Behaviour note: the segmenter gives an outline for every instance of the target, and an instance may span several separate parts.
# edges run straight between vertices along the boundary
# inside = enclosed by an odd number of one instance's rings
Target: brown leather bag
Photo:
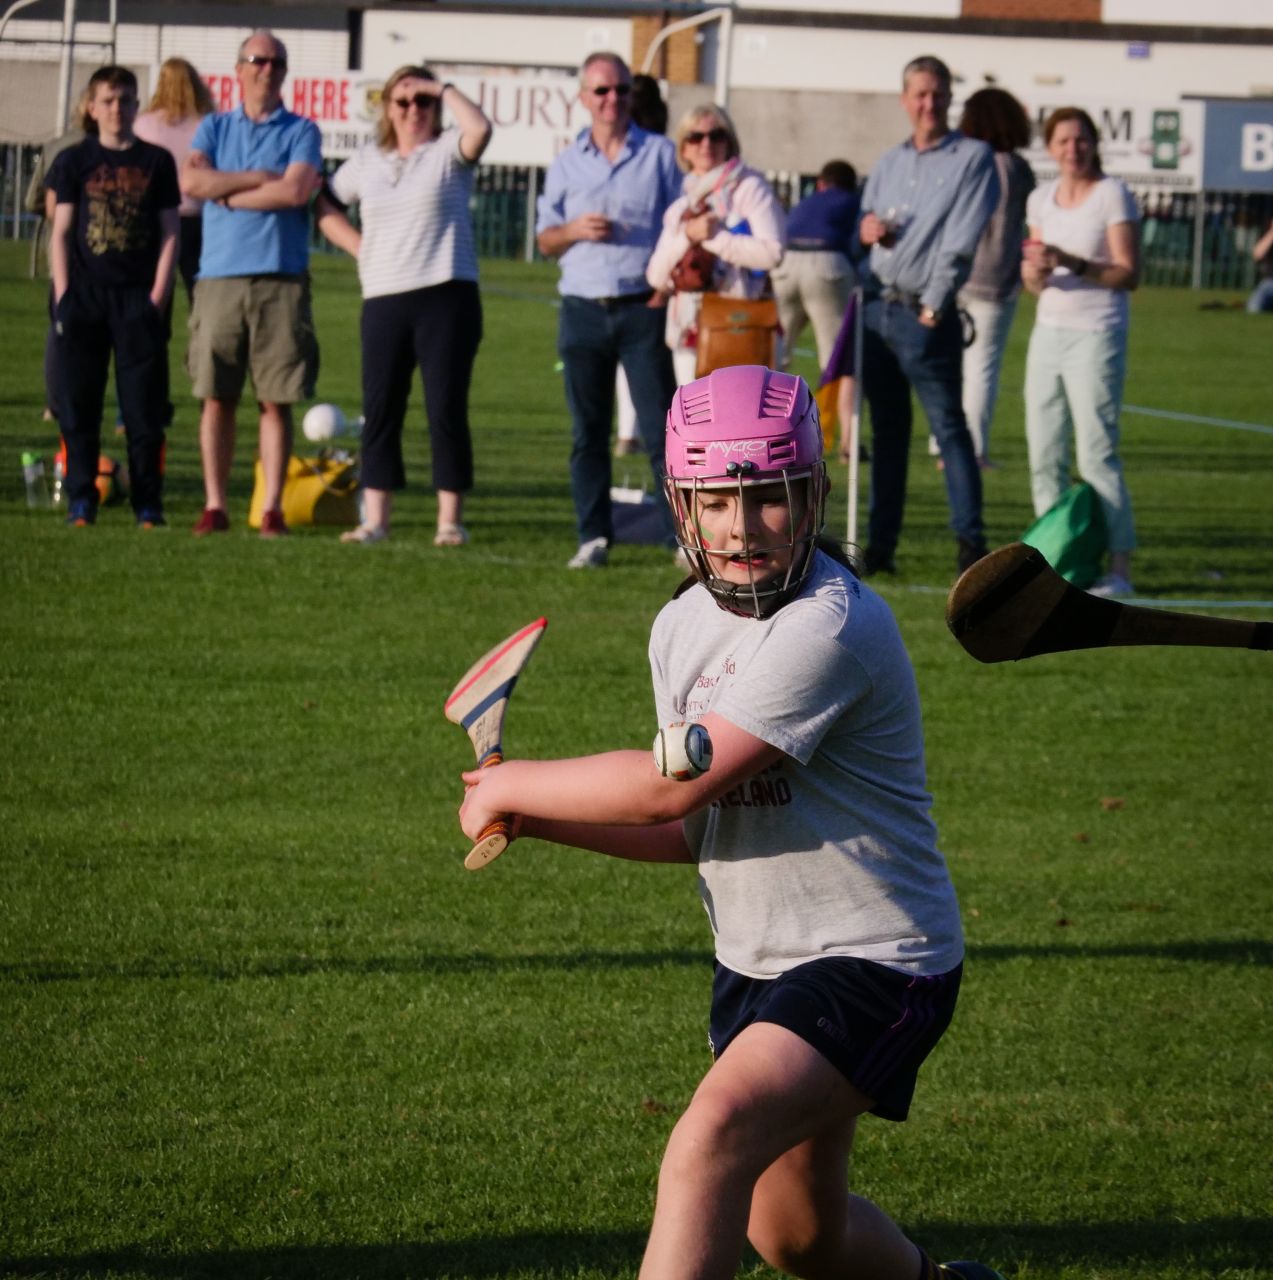
[[[696,377],[702,377],[719,368],[752,364],[774,367],[777,359],[778,314],[776,301],[772,298],[750,300],[734,298],[714,293],[704,293],[698,324]]]

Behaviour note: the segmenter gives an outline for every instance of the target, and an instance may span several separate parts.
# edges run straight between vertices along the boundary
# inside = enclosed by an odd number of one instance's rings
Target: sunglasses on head
[[[722,143],[729,141],[729,133],[723,128],[718,126],[706,131],[695,131],[687,132],[684,139],[685,143],[691,145],[697,145],[705,139],[714,144]]]
[[[598,97],[605,97],[612,93],[619,97],[625,97],[631,92],[631,85],[624,83],[612,85],[604,85],[593,87],[590,91]]]
[[[393,102],[401,111],[406,111],[413,105],[418,109],[423,110],[437,102],[437,97],[419,92],[409,97],[394,97]]]
[[[286,71],[288,64],[287,58],[283,56],[248,54],[241,58],[242,62],[255,66],[265,66]]]

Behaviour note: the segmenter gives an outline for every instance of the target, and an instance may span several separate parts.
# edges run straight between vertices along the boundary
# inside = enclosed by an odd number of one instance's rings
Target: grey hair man
[[[957,291],[968,277],[977,243],[997,204],[999,182],[990,147],[949,128],[952,76],[946,64],[934,56],[914,58],[904,69],[901,103],[912,129],[908,140],[888,151],[874,166],[864,189],[858,233],[862,245],[870,250],[863,338],[863,387],[872,422],[872,476],[868,542],[863,565],[867,573],[896,571],[894,555],[902,527],[912,421],[911,392],[918,396],[940,449],[960,572],[985,554],[981,476],[962,406],[962,328],[955,301]]]

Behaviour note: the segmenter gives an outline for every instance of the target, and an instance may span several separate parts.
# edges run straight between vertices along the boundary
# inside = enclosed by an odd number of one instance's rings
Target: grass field
[[[479,473],[464,551],[433,550],[426,444],[416,411],[395,539],[376,548],[345,547],[321,529],[270,544],[245,529],[254,429],[242,432],[228,537],[190,538],[201,502],[193,406],[176,356],[166,533],[137,533],[125,508],[78,532],[24,505],[18,453],[55,444],[40,418],[44,286],[24,279],[22,249],[0,251],[0,576],[0,806],[0,1277],[552,1280],[636,1275],[662,1143],[705,1066],[710,940],[689,869],[634,866],[527,842],[483,874],[466,875],[454,812],[469,744],[441,715],[442,698],[475,655],[541,612],[552,622],[509,716],[510,751],[554,756],[649,743],[654,728],[644,653],[648,624],[678,579],[664,552],[621,546],[605,574],[566,573],[575,538],[566,475],[567,429],[555,359],[552,268],[485,263],[486,334],[472,399]],[[964,910],[970,952],[959,1014],[924,1073],[910,1124],[864,1123],[853,1177],[938,1257],[984,1257],[1013,1280],[1172,1280],[1269,1275],[1273,1085],[1269,1030],[1272,659],[1220,650],[1101,650],[984,668],[959,651],[941,620],[953,556],[943,492],[917,435],[900,575],[882,586],[909,643],[924,698],[934,810]],[[1273,592],[1271,325],[1183,291],[1144,291],[1134,300],[1129,404],[1266,427],[1260,432],[1128,414],[1124,453],[1143,545],[1134,569],[1142,594],[1212,602],[1229,616],[1271,617]],[[1029,521],[1020,398],[1028,302],[1013,333],[986,497],[992,540],[1011,541]],[[347,265],[325,258],[315,268],[323,397],[357,410],[357,285]]]

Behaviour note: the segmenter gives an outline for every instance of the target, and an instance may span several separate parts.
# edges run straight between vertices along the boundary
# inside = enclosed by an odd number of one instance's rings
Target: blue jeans
[[[949,307],[935,328],[925,327],[910,306],[877,298],[867,302],[864,315],[863,350],[864,395],[870,409],[872,428],[871,459],[871,499],[867,545],[882,555],[892,555],[902,528],[912,423],[911,390],[919,397],[944,463],[944,477],[951,514],[951,525],[958,538],[976,547],[984,545],[981,477],[962,406],[962,329],[956,309]]]
[[[1259,282],[1247,300],[1246,311],[1253,314],[1273,312],[1273,276]]]
[[[571,482],[581,543],[602,537],[613,541],[611,502],[611,435],[617,367],[622,364],[635,408],[637,429],[650,458],[658,501],[663,504],[662,485],[666,415],[676,388],[670,353],[665,342],[666,308],[651,308],[642,301],[599,302],[575,296],[562,298],[558,348],[563,365],[567,404],[572,417]],[[664,513],[669,540],[671,523]]]

